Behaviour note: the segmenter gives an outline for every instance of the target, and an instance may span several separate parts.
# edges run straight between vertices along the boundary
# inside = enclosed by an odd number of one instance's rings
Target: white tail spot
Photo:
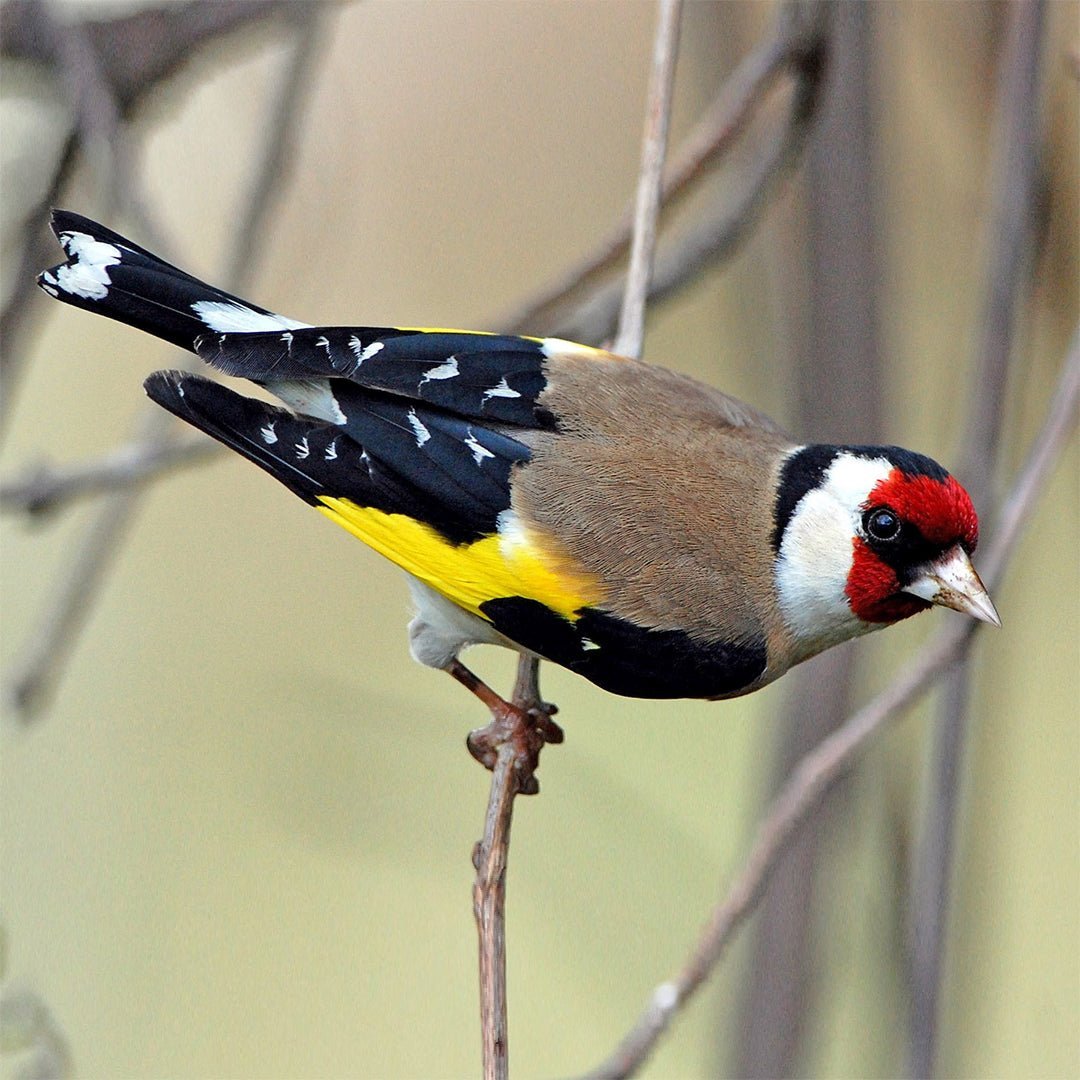
[[[219,333],[253,333],[305,328],[308,324],[271,313],[259,312],[238,302],[217,300],[200,300],[191,305],[192,310],[199,319],[212,330]]]
[[[71,262],[57,268],[55,278],[56,286],[62,291],[90,300],[105,300],[111,280],[107,272],[108,267],[120,264],[122,260],[120,249],[111,244],[96,240],[88,234],[77,232],[65,232],[60,234],[60,240]]]

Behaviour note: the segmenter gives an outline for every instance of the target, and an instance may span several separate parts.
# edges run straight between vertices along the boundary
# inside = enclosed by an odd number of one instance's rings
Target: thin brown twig
[[[483,837],[473,853],[477,873],[473,888],[474,912],[478,928],[482,1043],[485,1080],[506,1080],[509,1068],[505,922],[506,878],[514,800],[521,791],[520,737],[509,731],[498,748],[492,776]],[[663,167],[677,49],[681,0],[659,0],[635,219],[634,253],[620,331],[620,349],[633,356],[640,353],[646,299],[657,234],[656,223],[659,212],[659,185]],[[531,709],[542,709],[537,681],[539,661],[529,656],[520,656],[513,698],[522,723],[527,723]]]
[[[46,704],[63,671],[78,632],[96,596],[122,534],[138,505],[139,487],[125,487],[109,494],[95,517],[23,651],[5,680],[16,714],[27,721]],[[270,210],[276,185],[286,174],[285,156],[291,152],[294,140],[271,129],[251,190],[258,211],[249,211],[245,220],[255,233]],[[166,438],[172,420],[162,410],[150,409],[144,414],[136,440],[144,456],[161,458],[160,442]],[[280,97],[274,115],[277,124],[297,125],[300,111],[291,101]],[[306,38],[315,32],[316,14],[303,22],[295,51],[307,50]],[[299,97],[306,84],[301,80],[286,78],[281,93]],[[233,245],[237,248],[247,241],[236,236]],[[250,272],[250,260],[241,265],[241,271]],[[146,479],[155,471],[148,468],[141,478]]]
[[[735,932],[756,905],[794,833],[806,819],[808,813],[886,721],[915,702],[968,649],[981,623],[954,620],[918,654],[909,666],[889,686],[802,759],[762,820],[747,858],[724,899],[715,908],[689,960],[672,979],[657,986],[638,1020],[608,1059],[585,1076],[590,1080],[610,1080],[631,1076],[643,1064],[675,1016],[715,968]],[[982,579],[991,587],[999,582],[1036,501],[1075,428],[1080,397],[1080,329],[1072,340],[1048,413],[1024,465],[1003,503],[992,541],[980,563]]]
[[[505,916],[507,870],[514,800],[521,791],[516,747],[512,738],[508,738],[498,747],[496,762],[492,772],[483,836],[474,849],[473,858],[476,875],[473,886],[473,907],[478,933],[481,1030],[484,1080],[507,1080],[509,1065]],[[513,697],[513,703],[521,709],[533,704],[539,695],[524,688],[535,683],[537,660],[521,655],[518,662],[518,678]]]
[[[634,217],[633,236],[630,259],[619,317],[619,328],[613,346],[615,353],[639,358],[643,344],[646,301],[652,276],[661,193],[661,183],[670,121],[682,5],[680,0],[659,0],[640,166]]]

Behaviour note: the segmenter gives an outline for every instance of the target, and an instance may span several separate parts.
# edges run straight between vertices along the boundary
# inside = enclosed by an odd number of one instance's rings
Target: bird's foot
[[[491,723],[470,733],[467,739],[467,745],[471,754],[488,769],[494,770],[500,754],[506,745],[511,746],[513,755],[512,766],[517,777],[516,786],[520,794],[531,795],[539,793],[539,783],[535,775],[539,762],[540,751],[548,740],[546,736],[548,723],[562,735],[561,730],[549,720],[542,726],[532,711],[505,701],[503,707],[494,710]]]
[[[504,746],[511,747],[517,789],[520,794],[533,795],[539,793],[539,783],[535,775],[541,749],[548,743],[564,742],[564,731],[551,717],[558,711],[555,705],[519,694],[524,688],[519,681],[513,702],[506,701],[456,659],[446,670],[487,705],[492,715],[491,723],[470,733],[466,744],[473,757],[490,770],[494,770]]]

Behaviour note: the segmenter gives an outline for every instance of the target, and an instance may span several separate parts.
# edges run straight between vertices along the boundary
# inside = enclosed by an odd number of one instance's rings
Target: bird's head
[[[970,560],[978,540],[978,520],[968,494],[955,478],[930,458],[896,447],[833,446],[817,445],[794,450],[782,463],[778,480],[773,544],[776,555],[776,581],[781,612],[807,657],[837,642],[901,620],[937,604],[1000,626],[998,615]]]

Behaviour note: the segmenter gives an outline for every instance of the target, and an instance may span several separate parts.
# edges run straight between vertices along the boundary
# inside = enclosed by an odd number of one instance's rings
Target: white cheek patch
[[[785,530],[776,564],[776,581],[782,615],[809,655],[874,628],[875,624],[864,623],[852,613],[845,590],[852,566],[854,538],[859,534],[861,511],[870,491],[892,471],[892,465],[883,458],[868,459],[842,452],[831,464],[819,486],[807,492],[799,502]]]
[[[191,304],[193,312],[210,329],[218,333],[252,333],[309,328],[308,324],[275,314],[258,312],[244,305],[232,301],[202,300]]]

